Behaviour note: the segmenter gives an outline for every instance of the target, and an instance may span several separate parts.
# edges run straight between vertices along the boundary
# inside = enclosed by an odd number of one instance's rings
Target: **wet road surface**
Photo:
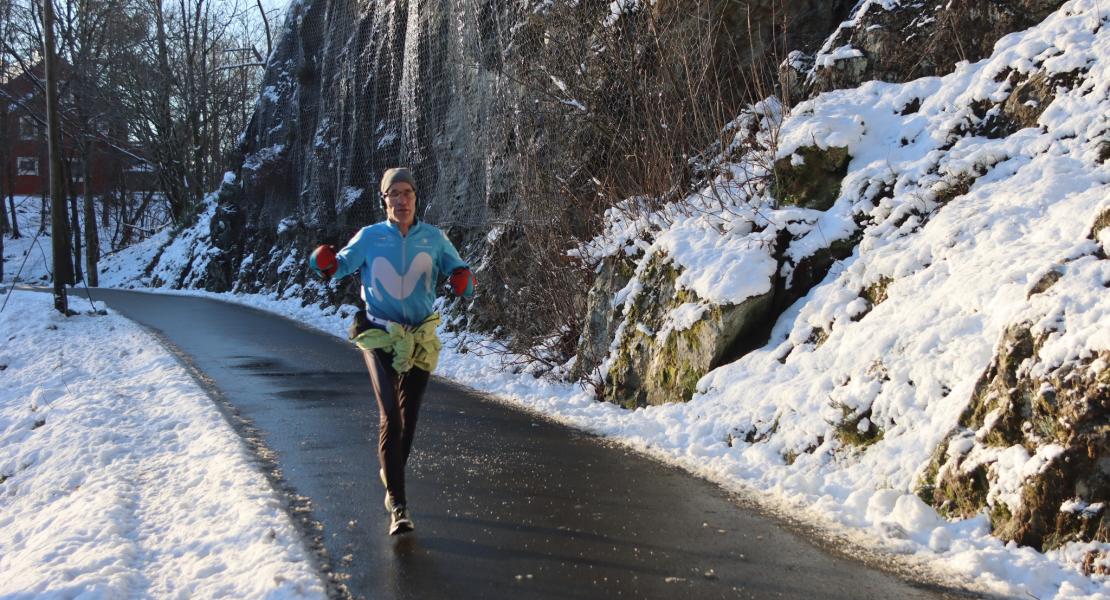
[[[409,503],[417,530],[405,536],[389,537],[376,456],[377,414],[362,356],[349,343],[265,312],[207,299],[100,289],[93,296],[155,332],[187,363],[266,464],[279,470],[278,488],[290,495],[290,505],[308,539],[316,538],[323,570],[332,578],[332,596],[379,599],[496,598],[747,598],[902,599],[968,597],[955,590],[904,581],[813,545],[782,525],[740,507],[715,485],[593,437],[495,403],[449,382],[433,378],[424,400],[408,477]]]

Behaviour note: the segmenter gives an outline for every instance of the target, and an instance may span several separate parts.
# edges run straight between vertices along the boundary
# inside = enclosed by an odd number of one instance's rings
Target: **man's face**
[[[409,226],[413,224],[415,215],[415,190],[408,182],[396,182],[388,188],[385,199],[387,218],[400,225]]]

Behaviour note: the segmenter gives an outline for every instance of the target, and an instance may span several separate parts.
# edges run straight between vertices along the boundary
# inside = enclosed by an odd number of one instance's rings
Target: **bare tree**
[[[89,285],[98,285],[99,234],[97,227],[95,200],[92,193],[93,161],[108,150],[126,145],[126,141],[118,138],[121,129],[113,125],[127,119],[127,115],[118,110],[119,103],[114,102],[110,58],[118,54],[119,45],[140,31],[130,16],[125,0],[72,0],[61,5],[62,18],[58,19],[57,28],[60,40],[59,53],[70,67],[66,83],[67,97],[71,99],[67,113],[68,136],[72,145],[72,155],[68,162],[71,188],[80,187],[84,210],[78,210],[75,194],[71,200],[74,228],[74,254],[77,277],[80,281],[80,221],[76,215],[82,215],[84,223],[86,269]],[[100,161],[99,168],[111,168],[110,164]],[[100,173],[102,181],[106,174]]]
[[[8,151],[12,144],[11,133],[8,129],[8,122],[10,114],[10,102],[0,99],[0,214],[5,215],[3,222],[3,232],[10,232],[12,239],[18,239],[20,235],[14,200],[14,162]],[[0,0],[0,84],[9,81],[14,73],[10,56],[4,49],[12,33],[12,0]],[[4,198],[2,192],[7,190],[7,203],[10,208],[10,218],[6,217],[9,213],[4,206]]]
[[[236,152],[260,85],[263,57],[258,47],[271,48],[269,16],[255,0],[51,0],[55,46],[61,61],[55,74],[59,92],[60,128],[70,179],[73,248],[79,271],[82,246],[89,280],[95,285],[101,242],[97,222],[107,231],[114,220],[117,232],[105,238],[112,244],[144,238],[152,229],[141,224],[152,216],[166,214],[173,223],[185,223],[196,211],[206,193],[217,187]],[[41,59],[45,41],[41,0],[0,0],[0,14],[14,5],[18,14],[0,24],[0,81],[11,64],[21,73],[32,74]],[[160,193],[139,196],[130,190],[123,174],[129,169],[149,170]],[[0,109],[15,105],[46,128],[47,115],[35,99],[6,100]],[[12,159],[3,155],[11,145],[0,143],[0,181],[11,180]],[[91,183],[110,183],[115,192],[101,195]],[[127,158],[118,165],[102,159],[108,152]],[[46,94],[46,84],[33,75],[41,94]],[[14,197],[7,202],[14,216]]]
[[[46,1],[43,9],[44,57],[47,93],[46,98],[48,121],[48,133],[51,211],[52,222],[53,274],[55,309],[64,314],[68,314],[68,304],[65,287],[65,283],[72,283],[72,276],[67,245],[66,217],[63,193],[64,181],[62,175],[60,118],[59,117],[54,38],[54,29],[53,2]]]
[[[137,116],[131,134],[146,149],[168,202],[173,220],[178,223],[188,219],[199,205],[205,193],[218,185],[227,166],[226,160],[245,124],[248,114],[244,107],[252,104],[259,85],[261,59],[254,45],[261,33],[251,26],[257,18],[252,6],[241,0],[216,4],[207,0],[145,0],[142,9],[151,24],[149,38],[137,47],[131,58],[134,68],[129,70],[123,98]],[[249,49],[256,59],[248,62],[241,60],[244,49]]]
[[[256,0],[256,5],[258,10],[259,18],[260,18],[264,29],[266,45],[266,50],[265,57],[268,58],[272,51],[272,39],[268,16],[262,4],[261,0]]]

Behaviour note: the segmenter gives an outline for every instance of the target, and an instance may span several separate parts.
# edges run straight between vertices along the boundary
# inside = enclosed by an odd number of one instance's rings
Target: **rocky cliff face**
[[[300,266],[315,243],[342,243],[362,225],[381,218],[375,185],[382,169],[398,164],[412,165],[419,179],[422,217],[446,229],[479,268],[484,291],[470,309],[470,324],[539,337],[548,336],[554,324],[533,318],[535,299],[525,297],[535,268],[558,270],[558,242],[537,241],[521,223],[545,223],[564,237],[565,247],[597,230],[597,209],[566,208],[554,200],[562,192],[574,198],[598,194],[588,174],[603,170],[627,172],[621,194],[635,194],[636,162],[614,160],[614,148],[631,140],[597,138],[630,119],[630,92],[619,80],[629,64],[610,64],[611,50],[629,44],[641,69],[668,63],[634,45],[638,35],[663,22],[688,36],[712,35],[709,54],[698,56],[734,74],[794,47],[785,75],[808,95],[872,78],[899,81],[950,70],[958,60],[981,57],[1008,31],[1028,25],[1059,5],[1060,1],[1008,0],[989,3],[875,3],[821,2],[792,3],[782,19],[776,2],[704,2],[695,8],[663,1],[616,11],[606,2],[508,4],[478,0],[444,0],[436,3],[315,1],[292,4],[280,41],[269,61],[263,92],[242,145],[243,161],[236,178],[224,182],[210,226],[211,247],[198,256],[187,283],[212,290],[266,291],[323,303],[356,303],[354,284],[335,290],[310,279]],[[831,265],[850,254],[860,237],[849,236],[797,259],[786,257],[791,239],[780,231],[773,244],[780,269],[766,293],[740,307],[704,304],[703,319],[678,340],[635,340],[662,323],[672,311],[691,302],[664,269],[651,270],[653,291],[630,314],[612,301],[625,282],[604,270],[587,298],[588,270],[567,271],[557,285],[571,295],[566,311],[588,314],[563,331],[562,353],[579,338],[577,374],[607,380],[607,398],[627,404],[689,399],[697,379],[711,368],[757,346],[778,314],[823,279]],[[850,157],[844,148],[803,147],[775,163],[769,191],[783,204],[825,211],[837,197]],[[1034,121],[1061,80],[1011,73],[1015,92],[1005,104],[976,106],[978,133],[1000,137]],[[694,23],[708,14],[719,28],[698,29]],[[552,176],[546,187],[528,179],[542,170]],[[621,321],[639,333],[615,340]]]
[[[459,233],[487,225],[491,215],[504,207],[510,173],[503,165],[512,133],[503,117],[515,91],[503,74],[510,32],[520,13],[501,2],[458,1],[433,3],[328,1],[294,3],[267,68],[263,91],[242,144],[243,158],[236,187],[226,184],[212,229],[221,232],[214,242],[220,252],[209,269],[208,288],[303,294],[306,301],[335,301],[327,291],[307,280],[303,268],[282,268],[287,264],[300,265],[316,242],[344,243],[359,228],[382,217],[376,185],[384,168],[401,164],[412,166],[420,183],[420,211],[424,218]]]
[[[397,1],[311,0],[294,3],[267,67],[263,91],[244,139],[237,180],[224,185],[212,229],[215,250],[208,253],[203,286],[211,290],[267,291],[315,302],[354,301],[346,290],[336,295],[307,278],[297,265],[318,242],[343,243],[359,227],[382,217],[375,188],[382,169],[402,163],[413,167],[420,182],[421,213],[426,220],[445,228],[473,260],[485,255],[487,290],[476,306],[478,323],[495,324],[500,290],[520,285],[500,264],[516,257],[498,256],[483,240],[494,225],[550,219],[551,198],[541,198],[539,214],[528,214],[528,200],[552,193],[597,195],[588,173],[628,169],[610,149],[625,134],[598,138],[638,113],[603,48],[628,41],[649,78],[654,64],[677,59],[635,49],[633,33],[665,21],[672,30],[714,36],[718,60],[739,73],[738,63],[777,54],[775,43],[816,47],[847,13],[850,1],[793,3],[784,13],[775,2],[723,2],[628,4],[618,11],[611,2],[497,2],[486,0]],[[544,171],[548,166],[552,183],[540,190],[531,174]],[[520,247],[510,240],[518,231],[510,226],[503,228],[502,247]],[[587,218],[579,218],[573,235],[590,235]],[[622,178],[633,185],[642,176],[630,171]],[[707,15],[717,26],[709,29],[698,26]]]
[[[1105,211],[1091,224],[1088,251],[1047,269],[1029,292],[1029,300],[1053,308],[1037,311],[1035,318],[1008,327],[999,344],[994,359],[977,382],[972,398],[951,435],[938,448],[921,484],[920,495],[949,516],[969,517],[981,511],[988,512],[994,532],[1001,538],[1041,549],[1054,549],[1074,541],[1110,541],[1110,518],[1104,502],[1110,498],[1110,352],[1091,353],[1076,362],[1060,365],[1046,359],[1046,344],[1066,331],[1066,325],[1053,313],[1060,301],[1052,302],[1058,288],[1099,270],[1107,262],[1107,246],[1098,242],[1103,231],[1110,227],[1110,211]],[[1015,485],[1005,472],[1017,457],[1037,466],[1034,472]]]

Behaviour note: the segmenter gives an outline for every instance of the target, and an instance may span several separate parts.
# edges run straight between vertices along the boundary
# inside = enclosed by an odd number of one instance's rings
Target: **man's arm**
[[[321,245],[314,250],[309,260],[310,268],[319,276],[324,279],[341,278],[358,270],[365,260],[365,253],[362,242],[364,228],[355,235],[342,250],[336,251],[335,247],[330,245]]]
[[[449,273],[449,281],[453,294],[469,298],[473,295],[476,284],[476,280],[467,263],[462,260],[457,250],[441,230],[441,248],[439,260],[440,272]]]
[[[367,245],[365,242],[365,233],[368,228],[364,227],[353,237],[343,249],[338,252],[336,256],[338,264],[337,272],[333,276],[338,279],[346,276],[360,269],[366,260]]]

